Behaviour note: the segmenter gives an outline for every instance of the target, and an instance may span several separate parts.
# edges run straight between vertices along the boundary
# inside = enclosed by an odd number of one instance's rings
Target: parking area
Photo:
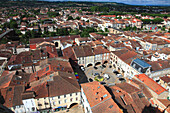
[[[116,83],[120,83],[121,82],[118,77],[117,77],[115,73],[113,73],[113,70],[115,70],[113,66],[110,65],[112,64],[103,64],[105,65],[100,65],[93,67],[93,66],[85,68],[84,74],[85,72],[88,81],[91,82],[95,80],[96,80],[97,76],[100,76],[104,78],[105,79],[100,79],[99,77],[99,80],[102,84],[113,85]]]

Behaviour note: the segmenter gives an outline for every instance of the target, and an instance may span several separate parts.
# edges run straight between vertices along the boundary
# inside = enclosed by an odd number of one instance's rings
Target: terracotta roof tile
[[[6,88],[4,88],[0,90],[1,94],[3,97],[5,101],[4,106],[9,107],[13,107],[19,105],[23,105],[22,100],[22,99],[21,95],[24,90],[24,86],[20,85],[22,86],[14,86]]]
[[[76,78],[75,79],[75,75],[73,74],[68,73],[64,72],[60,72],[56,73],[52,73],[51,75],[47,75],[47,76],[51,76],[50,80],[47,79],[46,82],[44,78],[43,81],[44,79],[43,83],[41,79],[41,84],[35,85],[31,85],[33,86],[28,89],[27,89],[25,93],[26,93],[25,96],[23,93],[24,98],[31,98],[32,95],[33,97],[32,93],[28,93],[28,96],[26,96],[28,91],[29,92],[35,92],[36,96],[35,98],[52,97],[58,96],[62,95],[67,94],[78,92],[80,92],[80,88]],[[49,92],[48,94],[48,89],[49,87]],[[49,81],[47,83],[47,80]],[[40,83],[40,80],[39,81]],[[48,87],[47,86],[48,84]]]
[[[167,99],[158,99],[163,105],[167,107],[170,106],[170,101]]]
[[[92,110],[95,113],[99,113],[97,112],[101,113],[104,112],[102,113],[112,112],[110,113],[117,112],[121,112],[121,111],[116,104],[112,99],[110,94],[109,93],[102,84],[101,86],[100,83],[96,81],[93,82],[81,84],[81,88],[82,87],[88,101]]]
[[[170,83],[170,76],[162,76],[164,77],[160,77],[160,79],[167,83]]]
[[[95,55],[107,53],[110,53],[110,51],[106,49],[101,46],[98,46],[94,48],[94,51]]]
[[[159,61],[148,62],[146,62],[152,66],[152,71],[156,71],[168,68],[170,67],[170,60],[163,60]]]
[[[138,74],[140,75],[134,75],[147,86],[152,90],[159,95],[160,94],[164,92],[165,91],[167,90],[164,88],[153,80],[154,79],[149,78],[147,75],[143,74]]]
[[[9,73],[5,74],[7,75],[0,76],[0,89],[3,88],[5,88],[9,86],[13,77],[15,73],[16,72],[11,72]]]

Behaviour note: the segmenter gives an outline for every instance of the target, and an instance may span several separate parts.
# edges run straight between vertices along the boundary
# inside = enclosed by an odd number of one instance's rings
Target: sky
[[[122,3],[134,5],[166,5],[170,6],[170,0],[43,0],[46,1],[86,1],[101,2],[113,2]]]

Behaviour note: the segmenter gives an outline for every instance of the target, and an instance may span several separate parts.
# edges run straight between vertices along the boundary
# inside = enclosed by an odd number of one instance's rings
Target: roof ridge
[[[109,97],[109,98],[97,104],[90,108],[92,109],[97,106],[105,102],[110,99],[112,99],[112,97]]]
[[[56,76],[58,76],[68,83],[75,87],[76,89],[81,90],[74,85],[61,76],[59,74]]]

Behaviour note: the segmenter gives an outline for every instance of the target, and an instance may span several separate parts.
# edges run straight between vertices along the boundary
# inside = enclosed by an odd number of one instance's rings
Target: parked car
[[[85,71],[85,68],[83,67],[80,68],[82,69],[80,70]]]
[[[119,71],[113,70],[113,73],[117,74],[116,75],[121,73],[117,72]]]
[[[100,74],[99,73],[95,73],[94,76],[98,76],[96,75],[100,76]]]
[[[106,82],[103,82],[103,81],[99,83],[102,85],[106,84]]]
[[[106,68],[106,65],[103,64],[102,67]]]
[[[94,69],[98,69],[95,65],[94,68]]]
[[[93,79],[89,78],[89,82],[93,82]]]
[[[127,81],[123,78],[119,78],[119,81],[124,82],[125,82]]]
[[[103,73],[104,78],[108,79],[107,80],[111,77],[109,75],[105,73],[104,75]]]
[[[119,78],[124,76],[123,75],[119,74],[115,75]]]

